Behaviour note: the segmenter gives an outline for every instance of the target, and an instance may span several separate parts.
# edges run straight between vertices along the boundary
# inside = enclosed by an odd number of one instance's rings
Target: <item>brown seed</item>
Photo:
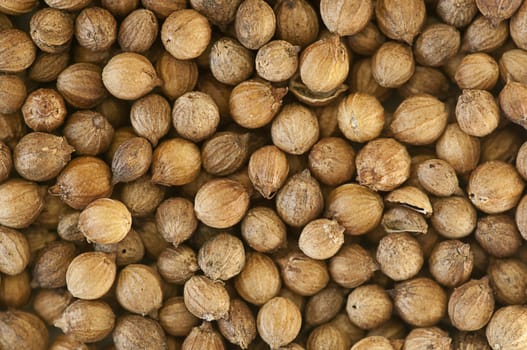
[[[228,316],[230,305],[230,300],[227,291],[221,282],[214,281],[204,276],[196,276],[191,277],[185,284],[183,293],[185,305],[190,312],[197,317],[207,321],[210,321],[222,319]]]
[[[53,8],[70,11],[77,11],[82,9],[86,7],[90,4],[91,0],[45,0],[45,3],[49,6]]]
[[[243,46],[236,40],[228,37],[223,37],[218,40],[212,45],[210,55],[210,70],[215,79],[222,83],[230,85],[236,85],[246,80],[252,75],[254,68],[254,60],[252,52]]]
[[[357,61],[352,65],[350,74],[348,77],[348,81],[351,91],[359,92],[371,95],[381,101],[386,100],[391,94],[392,90],[382,86],[374,79],[372,68],[372,58],[366,58]]]
[[[246,128],[253,129],[262,127],[270,123],[277,114],[282,104],[282,98],[287,94],[288,88],[276,88],[267,82],[259,80],[247,80],[237,85],[232,91],[229,101],[229,107],[231,115],[234,121],[241,126]]]
[[[472,332],[462,332],[460,331],[453,334],[453,340],[452,344],[455,349],[464,350],[473,350],[477,349],[484,350],[492,350],[486,339],[484,331]]]
[[[494,26],[497,26],[500,22],[509,18],[515,13],[522,3],[522,1],[516,0],[509,0],[502,4],[496,3],[490,0],[476,0],[477,7],[482,14],[489,19]]]
[[[0,272],[12,276],[23,272],[29,263],[30,257],[30,247],[26,237],[18,231],[6,227],[0,226],[0,252],[2,253],[0,256]]]
[[[384,289],[377,285],[373,284],[369,285],[363,285],[353,290],[348,296],[346,310],[348,315],[353,323],[363,329],[373,329],[378,327],[390,319],[393,307],[392,302],[388,294]]]
[[[488,277],[478,280],[472,280],[454,289],[449,299],[448,306],[448,311],[449,317],[452,323],[457,329],[465,331],[474,331],[483,328],[489,321],[494,311],[494,301],[493,292],[490,286]]]
[[[101,252],[88,252],[76,256],[71,262],[68,267],[66,275],[66,281],[67,287],[73,297],[88,300],[92,300],[100,298],[108,292],[112,286],[116,276],[116,270],[115,257]]]
[[[156,70],[159,77],[162,80],[161,85],[161,90],[165,96],[171,100],[174,100],[185,93],[193,90],[198,80],[198,68],[196,63],[192,60],[179,60],[175,58],[167,52],[165,50],[158,59],[156,63]]]
[[[285,153],[275,146],[264,146],[253,153],[250,158],[248,169],[249,177],[256,190],[265,198],[271,199],[283,185],[289,173],[289,165]]]
[[[220,120],[219,110],[213,99],[207,94],[200,92],[188,92],[180,97],[175,101],[172,113],[172,121],[175,129],[180,136],[194,142],[199,142],[212,136],[215,132]]]
[[[458,179],[455,171],[449,163],[440,159],[431,159],[420,163],[417,168],[417,176],[419,183],[426,191],[435,196],[448,197],[455,193],[459,188]]]
[[[247,210],[249,205],[249,195],[242,185],[236,181],[228,179],[216,179],[206,183],[201,187],[196,195],[194,202],[194,209],[198,220],[211,227],[216,228],[227,228],[233,226],[241,221]]]
[[[356,158],[357,176],[359,183],[368,187],[376,191],[389,191],[395,189],[407,180],[410,174],[410,165],[411,159],[405,147],[393,139],[385,138],[381,138],[369,142],[359,151]]]
[[[246,262],[244,268],[239,275],[235,277],[234,284],[236,291],[245,301],[255,305],[262,305],[279,293],[281,285],[280,273],[274,262],[269,256],[259,253],[255,253],[248,252],[246,255]]]
[[[349,36],[360,32],[367,24],[373,14],[373,3],[369,0],[356,0],[337,2],[333,2],[329,0],[322,0],[320,6],[320,13],[324,23],[330,32],[339,34],[341,36]]]
[[[178,11],[172,12],[165,21],[162,26],[160,35],[163,45],[168,52],[177,59],[183,60],[196,58],[204,52],[208,45],[211,39],[211,29],[207,19],[198,12],[191,9],[185,9]]]
[[[38,89],[29,94],[22,108],[25,123],[32,129],[36,131],[41,131],[50,132],[56,129],[63,124],[67,114],[67,112],[64,100],[60,94],[55,89]]]
[[[142,315],[157,315],[157,311],[162,305],[163,295],[161,279],[155,270],[148,266],[140,264],[130,264],[120,271],[116,284],[115,293],[117,300],[122,307],[128,311]]]
[[[490,92],[483,90],[463,90],[462,94],[458,99],[456,107],[456,118],[461,129],[466,133],[472,136],[482,137],[488,135],[497,128],[500,120],[500,116],[498,104]]]
[[[279,38],[292,44],[304,47],[314,42],[317,38],[319,30],[319,22],[317,14],[311,4],[305,0],[288,0],[277,3],[274,8],[276,17],[276,33]]]
[[[130,120],[135,133],[149,140],[155,147],[160,139],[169,131],[171,124],[171,109],[166,99],[159,95],[155,94],[150,94],[134,102],[130,112]]]
[[[285,223],[291,226],[298,227],[303,226],[320,215],[324,207],[324,199],[318,182],[311,176],[310,172],[306,169],[300,173],[292,176],[278,192],[276,200],[276,208],[278,213]]]
[[[190,3],[193,8],[209,19],[212,23],[222,27],[227,25],[233,21],[238,7],[242,0],[229,1],[227,0],[216,0],[212,1],[202,0],[191,0]]]
[[[394,303],[395,309],[400,317],[407,323],[413,326],[420,327],[429,327],[435,325],[446,314],[447,304],[447,297],[445,292],[437,283],[430,279],[426,278],[415,278],[395,285],[394,296]]]
[[[255,61],[256,70],[261,77],[272,82],[279,82],[284,81],[292,77],[297,70],[298,66],[298,54],[300,50],[298,46],[294,46],[288,42],[283,40],[276,40],[268,43],[260,48],[257,53]]]
[[[277,263],[281,267],[282,277],[285,285],[293,292],[303,296],[310,296],[315,294],[325,288],[329,281],[329,273],[326,264],[322,261],[312,259],[302,253],[293,251],[288,254],[277,259]]]
[[[352,235],[361,235],[373,229],[380,223],[384,206],[381,197],[366,187],[356,184],[346,184],[338,187],[331,192],[328,197],[326,211],[324,216],[335,219],[338,222],[346,229],[346,233]]]
[[[381,46],[372,57],[371,65],[372,69],[372,75],[379,85],[386,88],[396,88],[401,86],[407,82],[412,76],[414,74],[415,68],[414,56],[410,47],[404,44],[393,41],[388,41]]]
[[[438,139],[435,147],[438,158],[442,159],[450,164],[458,174],[466,174],[476,168],[480,157],[480,142],[478,138],[469,135],[463,132],[457,123],[452,123],[447,126],[442,136]]]
[[[382,336],[369,336],[363,338],[359,341],[358,341],[352,346],[351,350],[396,350],[391,344],[390,340]]]
[[[141,53],[147,51],[152,46],[156,39],[158,34],[158,22],[153,12],[146,9],[139,9],[130,13],[121,23],[118,34],[118,42],[120,47],[125,51],[129,51]]]
[[[117,243],[124,239],[131,228],[132,217],[130,213],[124,204],[120,201],[107,198],[101,198],[93,201],[82,211],[79,217],[78,227],[88,241],[100,244],[108,244]]]
[[[328,324],[317,327],[310,334],[307,340],[307,349],[319,350],[328,347],[332,349],[339,350],[345,350],[349,349],[348,341],[344,333],[340,331],[336,326]],[[286,348],[290,350],[290,347]]]
[[[42,51],[49,53],[60,53],[66,51],[69,47],[74,34],[74,27],[73,18],[67,13],[63,11],[51,8],[45,8],[34,13],[30,21],[30,34],[33,41]]]
[[[486,333],[487,341],[493,349],[520,349],[526,346],[525,336],[527,335],[526,321],[527,315],[527,307],[520,305],[514,305],[500,308],[494,314],[486,329]]]
[[[44,189],[40,187],[35,183],[19,179],[11,179],[0,184],[0,224],[9,227],[17,229],[27,227],[35,221],[44,207]]]
[[[457,196],[450,196],[452,197],[441,198],[432,202],[434,212],[431,219],[432,225],[437,231],[440,234],[448,238],[455,239],[468,236],[473,231],[476,226],[476,210],[468,200],[463,197]],[[451,222],[456,222],[456,225],[452,225]]]
[[[110,255],[115,254],[115,263],[119,266],[125,266],[133,263],[137,263],[143,258],[145,251],[144,245],[138,233],[133,229],[131,229],[123,240],[118,243],[112,244],[95,244],[95,251],[106,253]]]
[[[405,84],[398,88],[398,93],[403,97],[408,98],[414,95],[428,94],[436,97],[441,100],[446,99],[450,93],[450,82],[445,74],[440,70],[435,68],[419,66],[416,66],[414,74],[412,76]]]
[[[26,87],[23,80],[16,75],[10,75],[6,74],[0,76],[0,113],[5,114],[9,114],[16,113],[22,106],[27,96],[27,92]]]
[[[34,263],[32,276],[33,278],[31,283],[32,287],[49,288],[58,288],[66,286],[66,282],[67,270],[69,265],[75,257],[78,252],[74,244],[70,242],[57,241],[48,243],[39,253]]]
[[[37,0],[26,0],[22,1],[12,0],[4,0],[0,5],[0,12],[10,15],[19,15],[30,12],[33,8],[37,6],[38,2]]]
[[[264,207],[253,207],[248,211],[241,224],[241,234],[247,244],[256,251],[263,253],[273,251],[283,246],[286,240],[286,227],[274,210]]]
[[[146,8],[154,12],[156,16],[162,19],[168,16],[175,11],[183,9],[187,6],[186,2],[182,0],[141,0],[141,4]]]
[[[136,180],[145,174],[150,167],[152,159],[152,145],[145,139],[140,137],[136,137],[125,141],[117,148],[112,161],[112,175],[113,173],[112,183],[115,184],[119,182],[128,182]]]
[[[301,314],[295,304],[288,299],[280,297],[277,297],[272,299],[260,308],[257,318],[257,325],[258,331],[263,340],[272,348],[278,348],[286,345],[292,342],[296,337],[300,331],[302,320]]]
[[[432,24],[424,29],[422,33],[417,38],[414,48],[415,60],[420,64],[427,66],[438,67],[443,65],[451,58],[456,55],[459,49],[461,40],[459,31],[455,27],[444,24]]]
[[[71,153],[75,150],[68,143],[64,137],[60,137],[45,133],[35,132],[28,134],[22,138],[16,146],[13,153],[13,161],[15,168],[20,175],[28,180],[37,181],[46,181],[55,178],[62,170],[71,159]]]
[[[527,23],[527,6],[523,3],[512,17],[510,21],[510,34],[512,39],[517,46],[522,49],[527,49],[527,42],[524,37],[525,33],[525,23]]]
[[[183,284],[199,270],[198,260],[195,252],[189,247],[185,245],[181,245],[176,248],[168,247],[159,254],[156,265],[159,272],[163,279],[170,283]]]
[[[406,187],[401,187],[389,193],[385,198],[386,202],[393,205],[397,204],[407,209],[423,215],[427,217],[431,215],[433,211],[431,202],[427,195],[420,189],[416,187],[410,186],[404,186]],[[403,212],[408,213],[408,210]],[[415,221],[420,222],[421,220]],[[420,225],[414,226],[419,227]]]
[[[225,348],[223,343],[223,339],[219,333],[213,329],[209,322],[203,322],[201,326],[197,327],[194,327],[190,333],[185,339],[181,346],[181,350],[196,350],[203,349],[220,350],[224,350]]]
[[[59,196],[65,203],[75,209],[82,209],[95,199],[109,196],[111,192],[110,180],[111,176],[110,168],[102,160],[92,157],[78,157],[69,162],[59,175],[55,185],[49,188],[48,192],[53,195]]]
[[[42,350],[47,349],[49,337],[47,328],[42,320],[33,314],[28,312],[13,309],[11,310],[0,312],[0,331],[2,335],[0,338],[0,347],[8,349],[14,349],[21,348],[31,350]]]
[[[184,297],[173,297],[166,300],[159,312],[159,323],[168,334],[176,336],[187,336],[192,330],[192,328],[198,326],[199,322],[199,319],[189,312],[184,303]]]
[[[163,200],[166,193],[166,187],[157,185],[151,181],[151,177],[147,176],[143,176],[136,180],[128,183],[127,183],[121,188],[120,199],[127,207],[134,217],[145,217],[154,213],[156,209]]]
[[[256,328],[256,320],[250,308],[246,303],[239,299],[233,299],[230,304],[229,315],[224,319],[218,320],[218,327],[222,335],[230,342],[239,346],[243,349],[247,349],[248,347],[256,337],[257,333]]]
[[[35,295],[33,301],[33,308],[36,314],[44,320],[47,324],[52,325],[61,315],[66,308],[74,299],[68,291],[60,289],[40,289]]]
[[[491,90],[495,85],[499,77],[499,67],[495,60],[490,56],[484,53],[475,53],[464,56],[456,70],[454,78],[458,86],[462,89],[474,89]]]
[[[446,240],[435,245],[430,255],[428,263],[430,272],[436,281],[446,287],[456,287],[468,280],[473,270],[474,262],[474,254],[471,248],[470,244],[462,242],[458,240]]]
[[[118,98],[126,100],[135,100],[147,94],[155,87],[161,85],[161,81],[157,76],[156,72],[150,61],[145,57],[136,53],[127,52],[113,56],[108,62],[102,71],[102,80],[105,86],[112,95]]]
[[[138,221],[134,224],[136,230],[140,236],[146,251],[147,255],[152,258],[157,259],[163,250],[169,246],[168,242],[159,234],[155,221],[147,218],[140,221]]]
[[[515,82],[508,82],[505,86],[500,92],[499,97],[500,106],[503,111],[508,119],[514,123],[522,126],[525,128],[527,124],[525,120],[526,111],[526,107],[524,103],[524,98],[527,94],[527,86],[521,83]]]
[[[344,305],[345,299],[342,289],[334,285],[330,284],[325,288],[311,297],[309,299],[306,303],[304,313],[304,319],[307,324],[314,326],[321,325],[330,321],[335,318]]]
[[[65,309],[60,318],[54,322],[54,326],[61,329],[66,335],[70,335],[79,341],[87,343],[97,342],[103,339],[110,334],[114,327],[115,323],[115,315],[111,308],[107,303],[100,301],[77,300],[71,304]]]
[[[80,12],[75,21],[75,37],[80,45],[92,51],[101,51],[109,49],[112,44],[117,40],[117,22],[110,12],[105,9],[97,7],[89,7]]]
[[[517,259],[494,259],[489,265],[487,272],[497,302],[504,305],[525,304],[527,301],[527,265],[519,260]]]
[[[114,130],[110,123],[104,116],[97,112],[87,110],[74,113],[68,118],[63,130],[64,134],[68,141],[75,149],[80,154],[93,156],[105,152],[110,146],[114,134]]]
[[[273,121],[271,128],[271,135],[273,144],[288,154],[300,155],[306,153],[316,142],[319,138],[319,132],[318,121],[314,113],[309,109],[299,104],[289,104],[284,106]]]
[[[350,245],[344,245],[340,251],[333,257],[331,259],[329,263],[329,271],[333,280],[340,285],[346,288],[354,288],[363,284],[373,276],[374,271],[380,269],[374,261],[372,256],[361,246],[357,244],[352,244]]]
[[[245,0],[238,7],[235,17],[234,26],[236,37],[242,45],[249,49],[254,50],[258,49],[271,40],[274,35],[276,26],[276,19],[271,6],[262,0]]]
[[[109,11],[116,17],[124,17],[137,8],[139,4],[140,0],[101,0],[101,5]]]
[[[448,350],[452,349],[452,339],[450,338],[448,333],[439,328],[435,327],[429,327],[427,328],[416,328],[411,331],[408,335],[404,341],[404,350],[415,350],[422,349],[431,348],[439,350]]]
[[[378,48],[384,43],[385,39],[384,35],[382,34],[377,25],[370,21],[358,32],[352,35],[347,37],[347,42],[352,51],[365,56],[369,56],[373,55]]]
[[[339,185],[350,180],[355,172],[355,150],[344,139],[335,137],[327,137],[319,140],[311,149],[308,160],[310,170],[317,179],[326,185],[335,186]]]
[[[26,129],[21,113],[18,112],[13,114],[0,114],[0,141],[6,143],[9,147],[14,148],[16,144],[21,137],[25,135]]]
[[[192,202],[186,199],[179,197],[169,198],[160,204],[156,211],[156,224],[159,230],[159,232],[166,241],[177,247],[178,246],[192,235],[196,229],[198,224],[195,214],[194,214]]]
[[[2,35],[0,38],[0,46],[2,50],[0,53],[0,72],[9,73],[14,73],[21,72],[28,68],[34,61],[36,57],[36,48],[28,34],[18,29],[11,28],[2,31]]]
[[[93,108],[103,100],[106,96],[107,92],[103,84],[103,80],[101,75],[102,71],[100,67],[94,64],[88,63],[76,63],[69,66],[58,75],[56,85],[57,89],[67,102],[74,107],[82,109]]]
[[[376,3],[375,13],[378,25],[382,32],[389,38],[403,41],[410,45],[421,29],[425,21],[426,13],[425,2],[421,0],[414,0],[402,3],[392,0],[381,0]]]
[[[475,233],[475,236],[478,242],[486,252],[496,257],[501,258],[509,257],[515,254],[522,244],[522,238],[512,217],[505,215],[491,215],[479,219]]]
[[[354,142],[366,142],[375,139],[380,135],[385,123],[385,116],[384,109],[380,102],[373,96],[366,93],[353,93],[346,97],[339,103],[337,113],[338,126],[340,130],[346,138]]]
[[[155,148],[152,161],[152,182],[166,186],[180,186],[192,182],[198,175],[201,168],[201,158],[199,148],[192,142],[179,138],[174,138],[163,142]]]
[[[501,22],[496,24],[487,18],[482,16],[479,16],[471,23],[465,31],[463,37],[461,49],[467,52],[491,52],[504,44],[508,37],[509,33],[509,28],[506,22]]]
[[[299,71],[301,79],[308,89],[315,93],[330,93],[339,87],[345,81],[348,74],[351,59],[345,46],[338,35],[334,34],[319,40],[306,47],[300,56]]]
[[[221,176],[229,175],[237,171],[246,161],[248,157],[249,149],[250,134],[240,134],[235,132],[227,131],[225,132],[217,132],[203,144],[201,153],[204,170],[211,174]]]
[[[407,98],[399,105],[393,115],[393,118],[390,124],[390,130],[394,137],[399,141],[414,145],[421,145],[430,144],[436,141],[442,134],[447,124],[448,114],[445,104],[436,98],[429,95],[416,95]]]
[[[376,254],[376,259],[380,266],[382,272],[395,281],[402,281],[407,280],[417,275],[424,263],[423,252],[418,241],[409,234],[405,232],[401,233],[391,233],[385,236],[379,243]]]
[[[334,220],[324,219],[317,219],[310,222],[303,228],[299,238],[298,243],[300,250],[310,258],[320,260],[325,260],[330,258],[336,254],[344,243],[344,228],[338,224],[338,222]]]
[[[8,179],[13,167],[13,159],[11,153],[11,151],[8,146],[4,143],[0,141],[0,183]]]
[[[468,195],[473,204],[479,209],[490,214],[500,213],[508,210],[516,206],[521,197],[525,184],[514,167],[512,165],[499,161],[490,161],[482,164],[473,171],[470,177],[467,189]]]
[[[242,242],[239,238],[227,233],[221,233],[206,241],[200,249],[198,253],[198,265],[206,276],[213,280],[221,280],[225,281],[239,274],[242,270],[245,264],[245,250]]]
[[[501,78],[507,83],[513,81],[519,82],[524,84],[527,83],[527,72],[525,69],[525,63],[527,60],[527,54],[524,50],[518,49],[512,49],[503,53],[499,61],[499,66]]]
[[[381,224],[387,233],[397,233],[404,232],[420,234],[426,234],[428,230],[428,225],[423,215],[411,209],[403,207],[395,207],[386,211],[383,216]]]
[[[436,12],[443,21],[457,28],[461,28],[466,26],[471,23],[474,16],[478,13],[478,9],[475,0],[438,0],[436,7]]]
[[[139,348],[158,349],[162,349],[166,348],[166,337],[159,323],[151,319],[135,315],[126,315],[120,317],[117,322],[112,334],[112,338],[115,345],[116,350],[135,349]]]

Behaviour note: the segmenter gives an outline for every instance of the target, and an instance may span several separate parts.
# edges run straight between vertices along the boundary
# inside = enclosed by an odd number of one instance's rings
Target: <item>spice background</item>
[[[0,0],[0,350],[140,350],[266,349],[279,350],[516,350],[527,349],[527,64],[527,1],[513,0]]]

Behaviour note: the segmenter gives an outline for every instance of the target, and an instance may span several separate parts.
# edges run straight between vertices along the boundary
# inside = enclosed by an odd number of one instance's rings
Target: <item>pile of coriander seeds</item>
[[[527,1],[465,0],[0,0],[0,350],[219,350],[223,349],[320,350],[526,350],[527,338],[527,134]]]

